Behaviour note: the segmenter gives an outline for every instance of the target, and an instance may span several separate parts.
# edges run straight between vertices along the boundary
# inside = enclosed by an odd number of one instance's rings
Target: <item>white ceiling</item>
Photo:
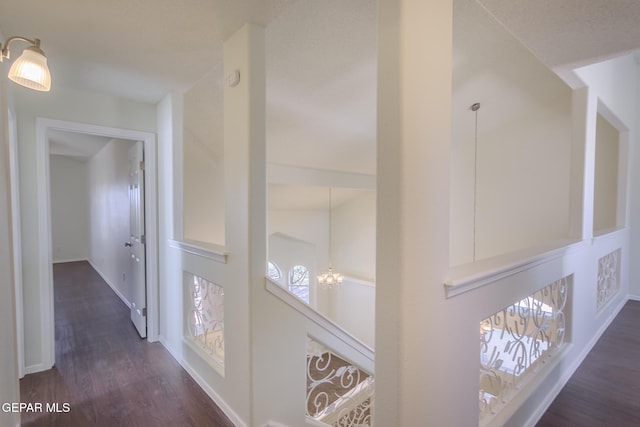
[[[283,11],[267,25],[265,37],[267,84],[267,156],[269,162],[304,167],[375,175],[376,165],[376,2],[372,0],[322,0],[300,0]],[[217,64],[185,93],[184,104],[185,131],[211,154],[218,155],[222,152],[223,124],[223,72],[221,64]]]
[[[222,42],[248,20],[269,26],[270,54],[270,96],[274,109],[282,111],[281,117],[272,119],[275,133],[288,133],[290,138],[305,139],[295,127],[287,131],[285,110],[304,117],[317,129],[335,125],[336,133],[350,133],[349,143],[356,144],[369,137],[353,127],[350,118],[368,115],[353,108],[333,117],[325,117],[327,104],[336,104],[355,103],[358,98],[367,97],[367,104],[375,103],[375,94],[362,91],[361,77],[370,78],[375,66],[375,26],[375,0],[324,1],[302,0],[116,0],[105,1],[61,0],[46,3],[39,0],[0,0],[0,31],[6,37],[17,35],[41,38],[43,47],[49,58],[55,85],[105,92],[146,102],[157,102],[169,89],[189,87],[220,64]],[[479,0],[483,5],[544,62],[553,68],[592,62],[640,49],[640,1],[631,0]],[[268,24],[280,15],[277,29]]]
[[[72,158],[84,162],[90,158],[103,148],[113,138],[94,135],[56,130],[49,130],[49,151],[51,155],[60,155]]]
[[[191,90],[190,112],[186,111],[185,126],[215,153],[221,145],[222,125],[220,119],[222,82],[222,43],[246,21],[266,25],[267,73],[267,126],[268,160],[273,163],[364,174],[375,174],[376,86],[376,0],[111,0],[107,1],[61,0],[46,2],[39,0],[0,0],[0,31],[6,38],[15,35],[40,38],[49,60],[54,87],[61,86],[107,93],[143,102],[155,103],[171,90]],[[558,69],[595,62],[640,48],[640,0],[480,0],[481,4],[549,67]],[[481,86],[468,75],[470,92]],[[504,81],[504,76],[489,76],[492,82]],[[542,97],[553,94],[531,87]],[[509,94],[516,101],[522,94],[512,90]],[[466,98],[455,105],[468,107]],[[480,45],[475,55],[482,57],[484,53]],[[508,51],[502,50],[502,58],[509,58]],[[457,7],[466,0],[456,0]]]
[[[63,0],[45,2],[38,0],[0,0],[0,30],[6,38],[15,35],[40,38],[49,61],[54,86],[58,85],[93,91],[106,92],[127,98],[148,102],[158,102],[171,88],[187,88],[221,61],[220,51],[222,42],[248,21],[266,25],[294,0],[112,0],[107,1]]]
[[[268,162],[374,175],[376,171],[376,66],[377,55],[376,0],[301,0],[284,11],[267,27],[266,40],[267,68],[267,128]]]

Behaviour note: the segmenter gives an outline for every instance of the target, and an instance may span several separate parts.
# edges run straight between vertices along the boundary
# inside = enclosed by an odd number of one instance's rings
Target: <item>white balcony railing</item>
[[[597,310],[601,309],[620,289],[620,264],[621,250],[618,249],[600,258],[598,261],[597,294]]]
[[[494,414],[511,399],[520,386],[540,365],[553,356],[564,343],[565,331],[565,315],[564,311],[568,297],[572,275],[562,278],[484,319],[480,323],[480,388],[479,392],[480,420]]]
[[[199,276],[185,272],[185,290],[187,294],[185,300],[185,313],[187,317],[185,324],[186,328],[184,338],[187,345],[191,348],[220,373],[224,376],[225,347],[224,320],[224,289],[220,286]]]

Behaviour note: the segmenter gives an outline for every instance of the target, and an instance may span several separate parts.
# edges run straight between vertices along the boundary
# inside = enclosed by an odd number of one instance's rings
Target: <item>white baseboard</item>
[[[265,424],[261,427],[290,427],[284,424],[269,420],[266,424]]]
[[[638,295],[629,295],[629,300],[640,301],[640,296]]]
[[[131,308],[131,304],[126,298],[117,288],[110,280],[106,275],[102,273],[98,267],[90,260],[87,260],[92,267],[102,278],[110,287],[114,292],[123,302],[129,309]]]
[[[247,427],[245,423],[242,420],[235,412],[209,385],[188,363],[177,356],[177,355],[167,343],[163,336],[159,336],[159,341],[172,356],[187,372],[223,412],[232,422],[237,427]],[[277,423],[274,427],[278,426]]]
[[[181,364],[183,367],[196,382],[217,405],[232,422],[237,427],[246,427],[246,424],[242,420],[235,412],[215,391],[184,359]]]
[[[24,371],[25,375],[41,372],[46,371],[52,368],[52,366],[48,366],[44,363],[40,363],[35,365],[25,366]]]
[[[88,259],[86,258],[75,258],[73,259],[54,260],[53,259],[53,264],[66,263],[75,262],[88,261]]]

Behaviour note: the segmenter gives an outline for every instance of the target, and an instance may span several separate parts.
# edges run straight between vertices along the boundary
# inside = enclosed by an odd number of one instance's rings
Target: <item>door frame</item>
[[[45,365],[50,367],[55,364],[55,322],[54,311],[51,212],[49,156],[49,130],[56,130],[81,133],[130,140],[143,141],[145,153],[145,204],[146,238],[147,314],[147,340],[151,342],[159,340],[158,267],[158,225],[157,198],[157,153],[156,134],[149,132],[139,131],[38,117],[36,117],[36,153],[37,175],[37,206],[41,207],[38,212],[39,258],[38,266],[42,292],[41,302],[42,316],[42,335],[43,361]]]
[[[17,121],[15,112],[9,108],[8,113],[9,161],[10,185],[11,215],[12,221],[13,266],[16,312],[16,329],[18,364],[18,372],[19,378],[23,378],[25,374],[24,357],[23,288],[22,273],[22,247],[21,228],[20,209],[19,202],[20,198],[19,181],[18,147],[17,136]]]

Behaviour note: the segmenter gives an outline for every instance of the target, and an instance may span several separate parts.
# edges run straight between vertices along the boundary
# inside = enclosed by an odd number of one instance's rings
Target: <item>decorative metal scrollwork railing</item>
[[[567,276],[539,290],[534,293],[485,319],[480,322],[480,384],[479,397],[481,421],[497,412],[513,395],[530,374],[538,369],[539,365],[550,359],[564,343],[565,329],[565,308],[568,296],[570,276]]]
[[[309,338],[307,350],[307,416],[328,425],[336,427],[371,427],[374,392],[374,377],[353,364],[338,356],[320,343]]]
[[[187,274],[189,282],[189,292],[187,316],[187,337],[188,341],[219,365],[224,367],[224,292],[223,288],[199,276]]]
[[[619,291],[620,285],[620,260],[621,250],[619,249],[600,258],[598,262],[597,291],[597,309],[601,308]]]

